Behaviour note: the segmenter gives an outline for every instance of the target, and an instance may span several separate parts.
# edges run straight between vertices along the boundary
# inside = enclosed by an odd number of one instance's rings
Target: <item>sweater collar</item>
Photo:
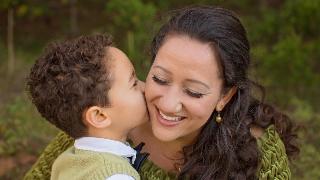
[[[136,158],[136,151],[132,148],[130,147],[129,143],[124,143],[122,142],[109,139],[93,137],[83,137],[76,139],[74,144],[75,148],[83,150],[86,150],[98,152],[105,152],[113,154],[119,156],[127,158],[127,159],[132,162],[129,163],[134,163],[134,162]]]

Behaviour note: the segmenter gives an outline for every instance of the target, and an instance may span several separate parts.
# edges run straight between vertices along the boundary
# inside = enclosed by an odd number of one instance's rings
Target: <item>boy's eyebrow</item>
[[[130,82],[135,76],[135,71],[133,69],[128,82]]]

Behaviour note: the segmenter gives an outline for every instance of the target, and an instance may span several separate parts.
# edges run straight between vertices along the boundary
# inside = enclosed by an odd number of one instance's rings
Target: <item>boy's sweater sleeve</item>
[[[60,132],[51,142],[45,149],[44,151],[33,166],[27,173],[24,178],[24,180],[35,180],[42,179],[40,180],[50,179],[52,165],[56,158],[69,147],[74,144],[74,139],[62,132]]]

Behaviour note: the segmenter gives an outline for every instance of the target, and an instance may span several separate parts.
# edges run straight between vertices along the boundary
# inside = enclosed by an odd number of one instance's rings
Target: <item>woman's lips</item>
[[[157,114],[156,112],[157,116],[157,119],[161,125],[168,127],[172,127],[177,125],[181,123],[181,121],[184,121],[182,120],[186,118],[182,116],[171,116],[167,115],[159,110],[159,109],[156,108]]]

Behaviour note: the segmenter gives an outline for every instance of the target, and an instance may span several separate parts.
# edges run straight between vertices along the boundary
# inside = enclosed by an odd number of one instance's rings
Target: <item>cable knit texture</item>
[[[261,158],[260,168],[256,175],[262,180],[287,180],[291,178],[291,173],[289,167],[288,159],[286,154],[284,145],[281,140],[279,136],[275,130],[274,126],[269,126],[265,131],[262,137],[258,139],[258,145],[260,149],[262,157]],[[73,144],[73,139],[63,133],[59,133],[55,139],[50,143],[34,165],[25,176],[24,180],[50,179],[51,166],[56,158],[64,151]],[[175,174],[169,173],[158,167],[150,161],[146,161],[142,167],[140,174],[142,180],[166,180],[175,179]]]
[[[275,126],[270,126],[266,131],[262,137],[258,139],[258,144],[260,148],[261,154],[262,152],[260,171],[258,175],[259,179],[264,180],[286,180],[291,179],[291,172],[289,168],[289,162],[286,154],[285,147],[274,127]]]

